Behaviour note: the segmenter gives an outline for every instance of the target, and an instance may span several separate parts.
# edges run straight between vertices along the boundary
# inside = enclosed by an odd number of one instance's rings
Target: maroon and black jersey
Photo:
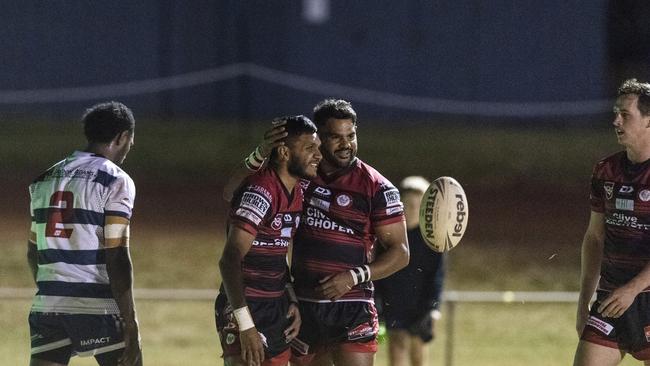
[[[319,281],[327,276],[351,269],[371,262],[373,247],[375,242],[374,227],[404,221],[403,208],[398,190],[391,183],[372,167],[357,159],[350,166],[330,176],[319,173],[318,177],[314,178],[305,189],[305,198],[302,222],[295,236],[292,264],[292,271],[296,293],[303,301],[321,301],[314,289],[319,285]],[[373,291],[372,283],[364,283],[356,286],[340,300],[351,300],[372,301]]]
[[[601,161],[594,167],[590,200],[592,210],[605,214],[605,233],[604,252],[601,268],[601,277],[598,289],[610,291],[619,287],[628,282],[640,272],[650,259],[650,160],[639,164],[634,164],[628,160],[624,151],[608,157]]]
[[[265,299],[283,296],[288,277],[286,256],[290,242],[299,224],[303,201],[302,188],[300,184],[296,184],[292,192],[288,192],[275,171],[270,168],[265,168],[246,178],[236,191],[233,198],[229,216],[229,224],[239,227],[255,236],[252,246],[243,259],[242,264],[243,279],[245,290],[244,294],[247,299]]]

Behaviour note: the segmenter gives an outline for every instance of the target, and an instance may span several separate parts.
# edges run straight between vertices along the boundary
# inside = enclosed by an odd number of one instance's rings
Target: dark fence
[[[648,57],[648,6],[638,1],[583,0],[579,1],[388,1],[303,0],[299,1],[182,1],[157,0],[102,2],[33,0],[20,2],[6,1],[0,14],[0,56],[0,112],[6,118],[33,115],[51,118],[76,116],[82,108],[98,100],[117,99],[130,104],[139,116],[249,120],[290,113],[308,113],[315,102],[329,95],[352,100],[363,117],[389,120],[426,119],[433,115],[458,115],[494,118],[543,118],[593,115],[608,110],[613,86],[631,70],[643,74]]]

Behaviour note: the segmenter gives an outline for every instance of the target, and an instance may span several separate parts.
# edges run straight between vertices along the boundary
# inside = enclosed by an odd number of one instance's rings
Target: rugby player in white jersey
[[[87,110],[82,119],[88,144],[84,151],[76,151],[50,168],[29,186],[31,201],[30,208],[32,219],[28,251],[28,262],[38,289],[34,298],[29,318],[31,341],[31,366],[51,366],[68,365],[71,356],[94,356],[100,366],[142,365],[139,331],[132,291],[132,264],[129,252],[129,225],[135,197],[135,187],[131,178],[117,165],[123,162],[134,143],[135,120],[130,109],[119,102],[109,102],[96,105]]]

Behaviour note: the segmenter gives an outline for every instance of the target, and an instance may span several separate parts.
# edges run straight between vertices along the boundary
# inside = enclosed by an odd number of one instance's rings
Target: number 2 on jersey
[[[45,237],[51,237],[70,238],[73,229],[69,228],[67,229],[63,227],[63,223],[68,223],[72,222],[73,212],[74,196],[72,192],[68,191],[55,191],[50,198],[50,205],[45,232]]]

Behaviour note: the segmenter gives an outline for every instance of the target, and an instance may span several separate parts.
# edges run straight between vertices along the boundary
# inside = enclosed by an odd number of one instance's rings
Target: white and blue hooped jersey
[[[128,223],[132,212],[135,196],[135,186],[131,178],[118,166],[102,156],[87,152],[76,151],[49,169],[35,180],[29,187],[31,202],[30,206],[32,241],[37,246],[38,260],[37,285],[38,291],[34,298],[31,312],[79,314],[120,314],[112,294],[106,268],[104,250],[105,246],[104,229],[106,217],[117,217]]]

